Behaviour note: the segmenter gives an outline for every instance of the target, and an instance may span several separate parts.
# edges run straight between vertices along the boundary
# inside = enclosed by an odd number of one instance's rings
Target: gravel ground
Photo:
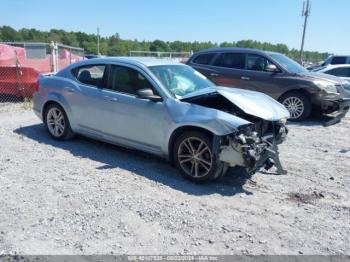
[[[58,142],[51,139],[43,126],[32,111],[23,109],[21,105],[0,105],[0,254],[181,254],[350,254],[350,115],[337,125],[326,128],[322,126],[321,119],[290,125],[289,139],[280,147],[282,161],[289,175],[279,176],[271,172],[261,172],[248,179],[240,172],[232,170],[222,181],[204,185],[197,185],[186,181],[165,161],[145,154],[80,137],[64,142]]]

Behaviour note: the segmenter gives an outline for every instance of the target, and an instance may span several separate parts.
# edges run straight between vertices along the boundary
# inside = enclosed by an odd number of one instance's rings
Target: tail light
[[[34,88],[35,92],[39,92],[39,86],[40,88],[39,84],[39,80],[37,80],[34,86]]]

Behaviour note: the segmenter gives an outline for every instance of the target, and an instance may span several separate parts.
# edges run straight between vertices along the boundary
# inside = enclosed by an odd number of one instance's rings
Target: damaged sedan
[[[217,86],[200,73],[188,66],[166,60],[143,58],[101,58],[82,61],[69,66],[54,75],[40,77],[36,87],[33,106],[35,112],[43,121],[50,135],[57,140],[66,140],[78,134],[125,147],[139,150],[164,157],[172,162],[186,178],[196,182],[205,182],[222,177],[230,167],[240,166],[246,169],[251,175],[262,168],[268,169],[275,165],[279,174],[286,173],[279,160],[278,145],[284,141],[288,132],[285,124],[290,115],[285,107],[270,97],[258,92],[227,88]]]

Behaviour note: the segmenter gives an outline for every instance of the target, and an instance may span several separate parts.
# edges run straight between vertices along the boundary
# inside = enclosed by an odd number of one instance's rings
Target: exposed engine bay
[[[269,121],[246,113],[232,102],[219,93],[212,93],[204,95],[188,98],[183,101],[215,109],[229,113],[252,123],[250,124],[242,125],[233,133],[219,138],[217,145],[219,160],[231,167],[238,166],[245,167],[248,172],[252,174],[256,172],[262,167],[267,170],[275,165],[277,169],[278,174],[286,174],[279,160],[278,144],[282,143],[286,137],[288,130],[285,125],[287,119],[281,119],[277,121]]]

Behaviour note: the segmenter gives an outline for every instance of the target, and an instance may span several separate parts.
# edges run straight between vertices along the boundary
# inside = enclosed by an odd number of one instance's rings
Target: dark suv
[[[215,48],[211,49],[203,50],[192,55],[187,64],[191,66],[206,76],[218,85],[259,91],[269,95],[279,101],[290,111],[291,119],[300,120],[307,118],[310,114],[312,109],[316,108],[324,113],[330,114],[339,111],[339,116],[344,116],[349,109],[350,103],[350,83],[339,78],[319,73],[309,72],[303,67],[291,59],[280,53],[264,51],[254,49],[238,48]]]
[[[328,57],[321,65],[321,66],[325,66],[331,64],[333,65],[338,64],[350,64],[350,56],[336,56],[335,55]]]

